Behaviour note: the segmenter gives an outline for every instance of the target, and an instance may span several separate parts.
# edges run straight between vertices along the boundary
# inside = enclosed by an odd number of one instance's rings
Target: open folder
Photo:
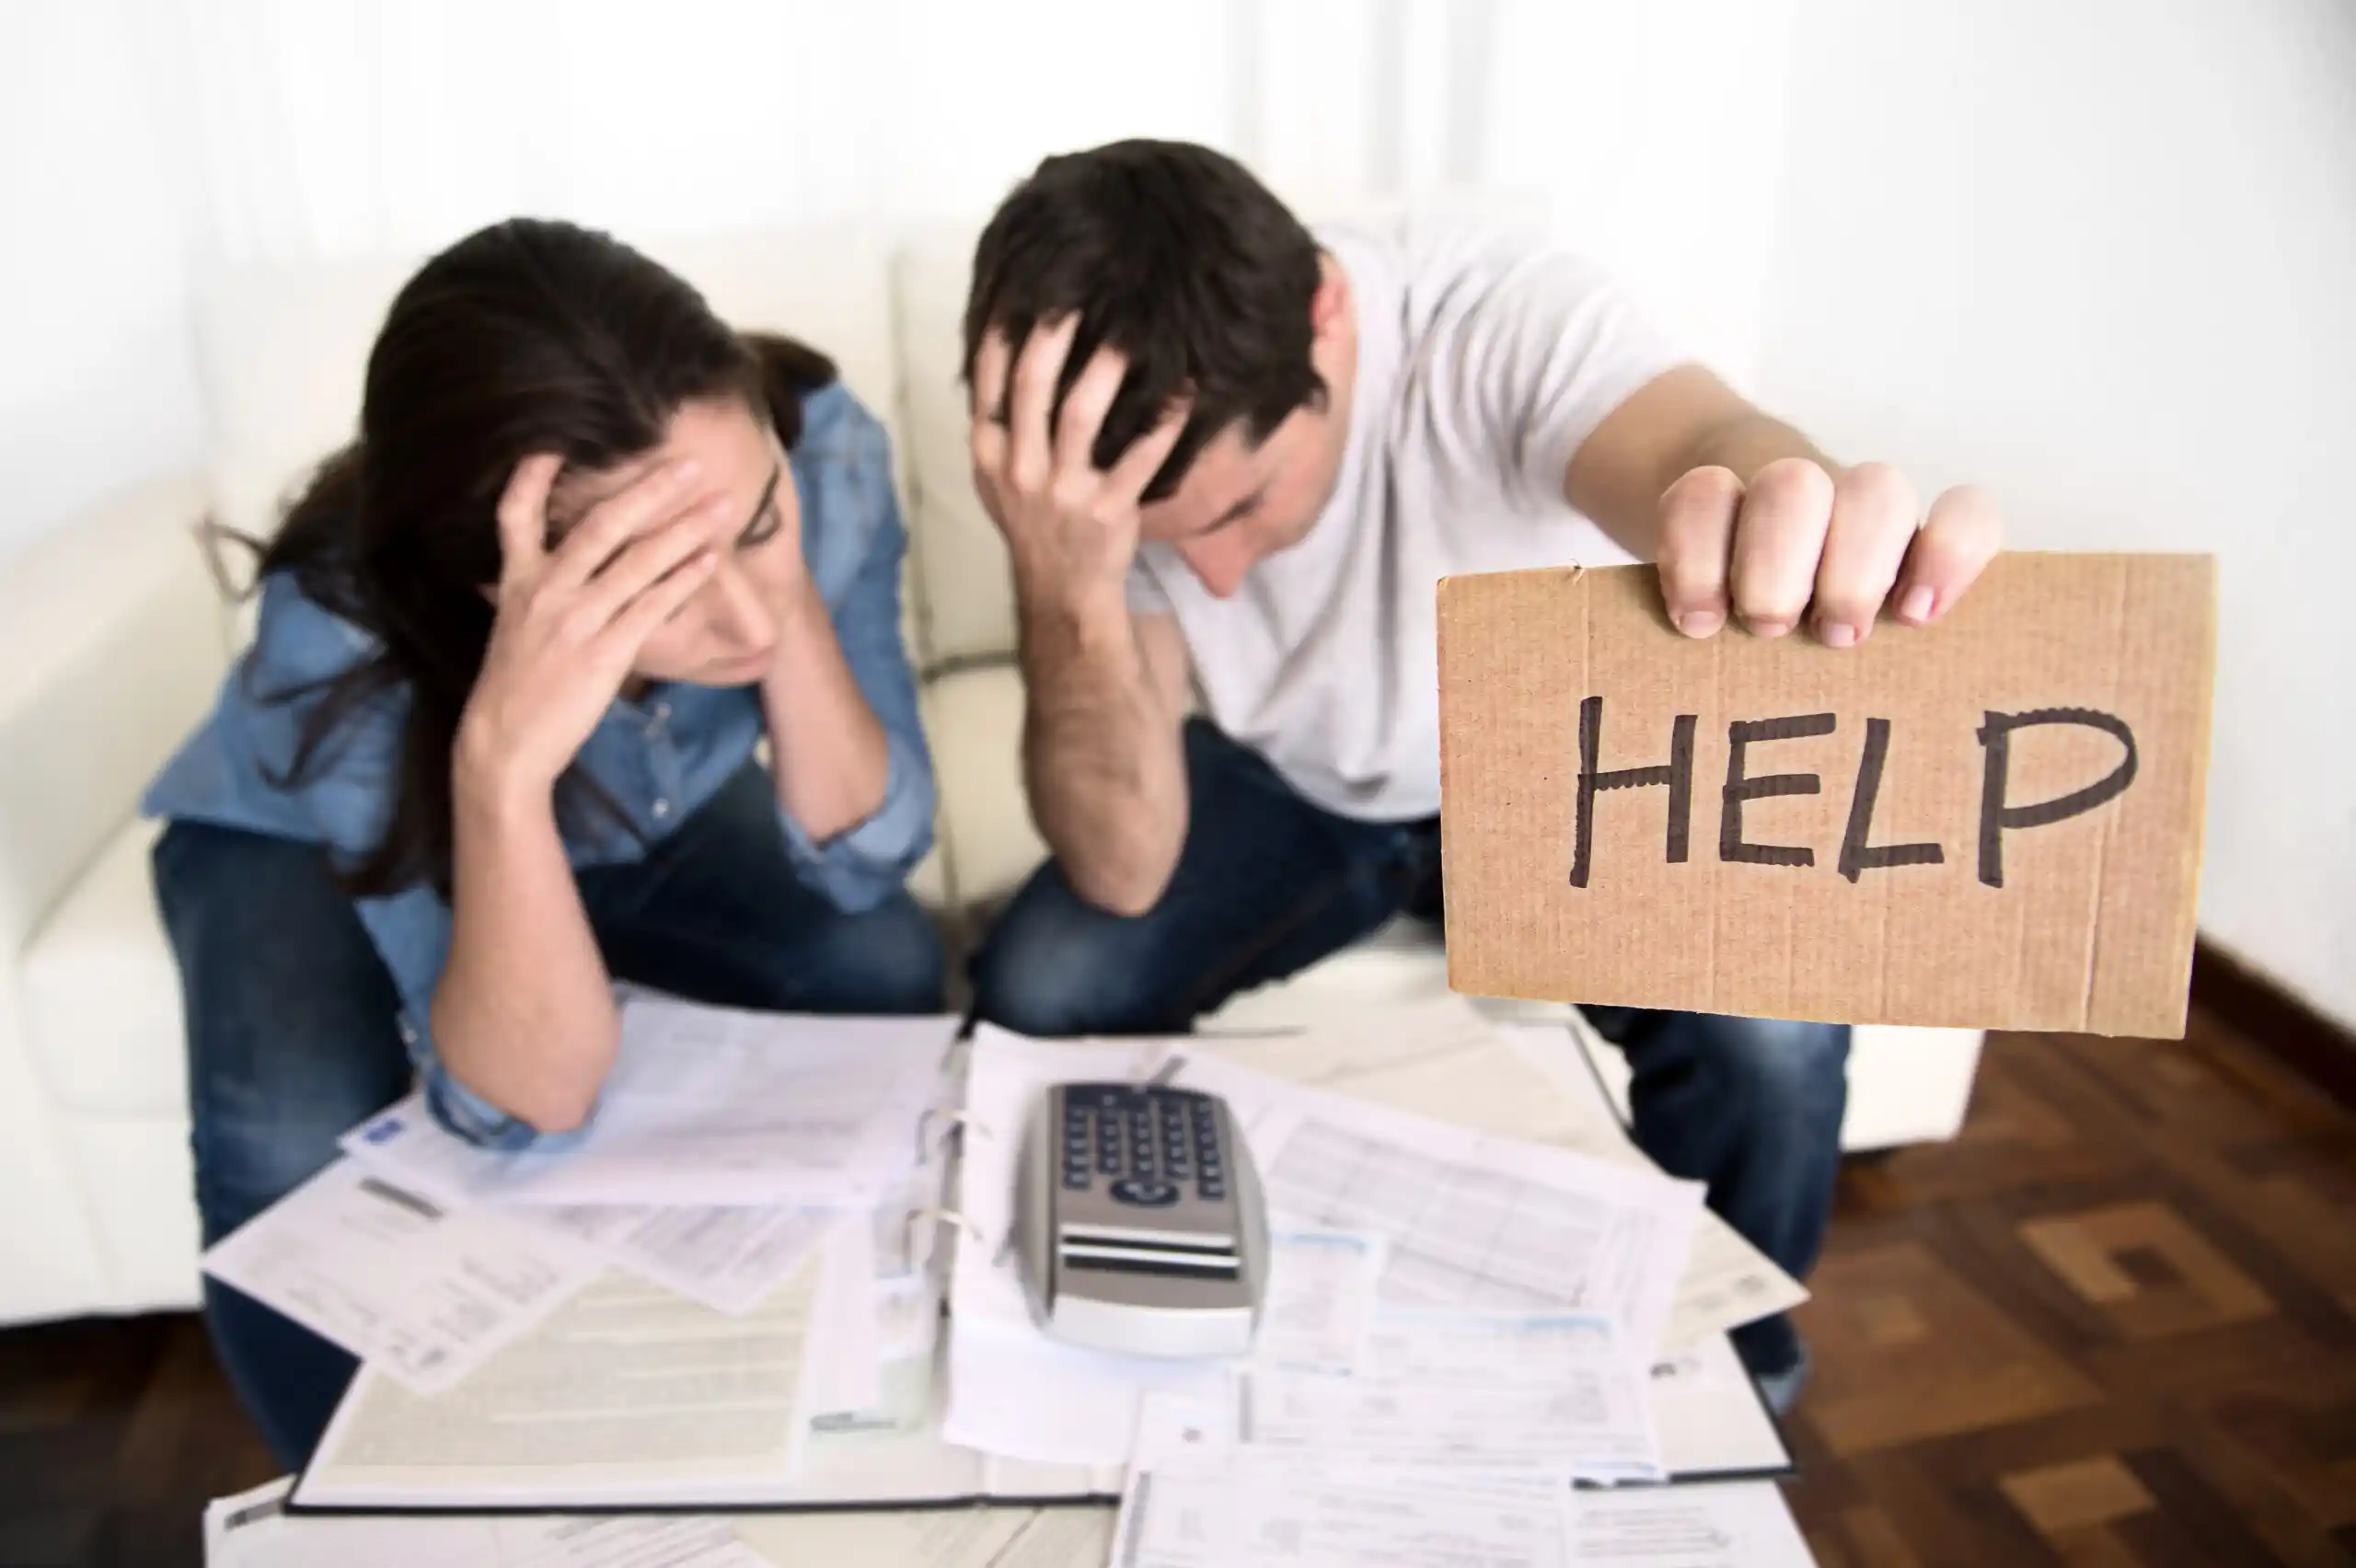
[[[855,1416],[821,1419],[810,1407],[803,1356],[821,1294],[815,1259],[750,1313],[730,1316],[617,1271],[597,1278],[453,1389],[428,1396],[364,1366],[286,1502],[289,1513],[780,1511],[1117,1503],[1124,1466],[1034,1462],[997,1457],[944,1440],[941,1431],[961,1336],[944,1332],[930,1355],[884,1364],[879,1403]],[[1577,1052],[1568,1034],[1537,1047],[1487,1027],[1431,1031],[1435,1049],[1406,1056],[1370,1048],[1362,1078],[1337,1068],[1330,1040],[1190,1038],[1185,1050],[1400,1110],[1433,1105],[1424,1089],[1438,1071],[1452,1088],[1439,1111],[1459,1127],[1526,1141],[1592,1142],[1597,1109],[1577,1097],[1580,1078],[1550,1069],[1535,1052]],[[1649,1388],[1663,1470],[1672,1482],[1789,1474],[1791,1452],[1722,1332],[1659,1357]],[[955,1200],[969,1164],[996,1177],[1022,1129],[965,1124],[964,1143],[982,1157],[960,1156],[957,1140],[909,1139],[940,1162],[951,1205],[970,1213],[994,1205]],[[943,1226],[941,1244],[963,1253],[963,1272],[1013,1266],[999,1238]],[[1057,1047],[1021,1041],[1023,1056],[1052,1069]],[[965,1336],[964,1354],[988,1355],[992,1336]],[[1365,1026],[1390,1037],[1414,1022],[1396,1018]],[[953,1325],[963,1282],[947,1301]],[[987,1031],[970,1052],[992,1049]]]

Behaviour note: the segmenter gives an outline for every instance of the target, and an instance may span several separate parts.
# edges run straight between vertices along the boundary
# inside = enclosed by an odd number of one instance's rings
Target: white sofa
[[[134,817],[141,788],[207,708],[243,625],[210,580],[190,527],[205,512],[249,534],[267,533],[288,486],[353,429],[364,352],[389,298],[412,261],[220,277],[202,301],[198,354],[211,433],[203,469],[132,489],[0,564],[0,1321],[189,1306],[196,1298],[196,1246],[178,981],[152,903],[146,859],[155,829]],[[919,894],[953,913],[1006,895],[1043,856],[1019,790],[1016,739],[1021,714],[1010,594],[999,541],[968,489],[962,395],[953,375],[971,227],[893,236],[834,228],[651,248],[740,325],[787,329],[833,352],[855,391],[894,427],[912,533],[909,633],[925,674],[925,714],[941,779],[940,848],[918,871]],[[1858,1148],[1949,1136],[1959,1124],[1979,1046],[1974,1032],[1861,1031],[1846,1142]],[[1286,984],[1238,999],[1221,1021],[1252,1028],[1438,991],[1446,982],[1437,943],[1403,924]]]

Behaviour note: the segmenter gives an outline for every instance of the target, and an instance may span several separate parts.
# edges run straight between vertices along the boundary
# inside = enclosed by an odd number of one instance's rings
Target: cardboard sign
[[[1460,992],[1815,1020],[2064,1030],[2177,1037],[2184,1028],[2201,837],[2214,649],[2214,561],[2205,556],[2006,554],[1939,625],[1921,630],[1885,621],[1860,649],[1834,651],[1802,635],[1761,641],[1736,628],[1697,642],[1669,627],[1653,569],[1558,570],[1447,578],[1438,586],[1445,889],[1450,984]]]

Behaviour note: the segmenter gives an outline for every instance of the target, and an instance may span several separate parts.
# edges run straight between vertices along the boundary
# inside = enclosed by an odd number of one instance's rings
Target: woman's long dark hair
[[[288,572],[306,595],[376,639],[374,655],[327,681],[262,697],[280,701],[313,700],[280,788],[298,788],[333,765],[338,733],[368,707],[405,689],[408,702],[389,820],[375,851],[339,870],[355,894],[385,894],[424,882],[447,891],[451,860],[451,755],[458,723],[482,663],[494,614],[482,591],[501,575],[496,506],[515,466],[530,454],[559,453],[568,471],[608,469],[657,447],[676,410],[689,401],[734,397],[770,418],[788,448],[800,436],[802,395],[836,378],[827,358],[789,340],[734,333],[687,282],[606,235],[560,222],[514,219],[475,233],[429,260],[395,298],[368,361],[358,440],[322,464],[261,556],[262,575]],[[610,804],[576,766],[557,783],[559,819],[571,824]]]

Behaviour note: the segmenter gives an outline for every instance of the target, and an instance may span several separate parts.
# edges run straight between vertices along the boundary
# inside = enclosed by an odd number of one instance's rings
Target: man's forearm
[[[1721,468],[1732,473],[1737,487],[1748,486],[1763,469],[1781,459],[1798,458],[1819,464],[1837,477],[1839,471],[1800,432],[1757,409],[1703,366],[1688,364],[1667,372],[1631,396],[1589,435],[1574,455],[1565,477],[1565,498],[1638,559],[1657,559],[1663,496],[1683,477],[1698,469]]]
[[[1692,468],[1715,466],[1728,469],[1746,485],[1768,464],[1796,456],[1817,463],[1836,478],[1842,470],[1796,429],[1756,409],[1739,412],[1703,431],[1686,454],[1671,465],[1661,488]]]
[[[1141,915],[1157,904],[1175,868],[1186,832],[1187,804],[1179,723],[1156,686],[1130,613],[1114,592],[1093,601],[1023,600],[1020,649],[1027,696],[1024,748],[1025,782],[1035,823],[1076,894],[1116,915]]]

